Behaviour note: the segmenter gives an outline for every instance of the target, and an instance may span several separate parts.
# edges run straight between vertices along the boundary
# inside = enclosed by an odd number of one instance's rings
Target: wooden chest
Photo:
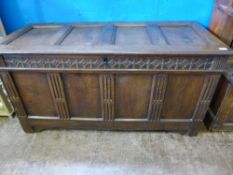
[[[232,72],[227,72],[229,73],[222,76],[218,85],[212,101],[209,109],[207,113],[207,116],[205,120],[206,125],[213,131],[233,131],[233,77]]]
[[[0,46],[1,66],[1,76],[8,93],[24,131],[32,132],[50,128],[71,128],[117,130],[147,130],[188,131],[190,135],[196,135],[206,113],[218,82],[227,60],[232,51],[197,23],[160,23],[150,22],[148,23],[132,23],[62,24],[32,25],[10,35]]]

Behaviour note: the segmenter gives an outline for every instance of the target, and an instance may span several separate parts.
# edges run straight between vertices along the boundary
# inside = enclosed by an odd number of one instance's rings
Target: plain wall
[[[215,0],[0,0],[0,16],[8,34],[28,24],[33,23],[65,22],[96,22],[119,21],[196,21],[207,27],[210,21]]]

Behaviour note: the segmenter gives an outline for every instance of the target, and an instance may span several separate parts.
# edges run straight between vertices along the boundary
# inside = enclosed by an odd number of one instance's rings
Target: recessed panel
[[[162,118],[169,119],[191,119],[193,115],[196,106],[202,89],[204,77],[203,76],[195,75],[169,75],[167,87],[165,95],[164,103],[162,111]]]
[[[132,27],[117,27],[116,37],[115,44],[118,45],[126,45],[131,44],[136,45],[147,44],[151,44],[150,39],[145,28],[146,27],[140,26],[136,26]]]
[[[92,74],[64,74],[63,76],[65,92],[66,93],[69,109],[72,117],[76,117],[99,118],[101,117],[101,110],[100,106],[101,102],[100,97],[99,80],[98,75]]]
[[[53,101],[50,91],[49,86],[47,79],[46,74],[41,73],[23,72],[16,72],[18,73],[13,73],[13,77],[19,92],[20,97],[21,97],[27,111],[28,115],[37,116],[57,116],[56,110]]]
[[[22,46],[24,45],[28,47],[28,46],[39,45],[49,45],[49,39],[61,28],[59,27],[54,27],[50,28],[34,28],[24,34],[9,44],[12,45],[18,45]]]
[[[150,75],[120,75],[116,76],[116,83],[115,87],[116,95],[115,99],[116,99],[115,105],[116,111],[115,110],[116,116],[116,118],[142,119],[147,117],[147,113],[151,86],[152,79]]]
[[[93,27],[89,26],[91,27],[74,27],[67,37],[64,40],[61,44],[62,45],[90,45],[95,44],[100,40],[101,36],[102,27]]]
[[[206,44],[202,38],[191,28],[193,27],[187,26],[162,26],[160,28],[167,40],[170,45],[191,45],[189,46],[196,45],[204,45]]]

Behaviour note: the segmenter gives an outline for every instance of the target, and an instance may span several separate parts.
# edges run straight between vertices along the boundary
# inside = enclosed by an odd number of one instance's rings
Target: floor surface
[[[116,132],[94,131],[66,130],[61,130],[45,131],[34,134],[25,134],[22,130],[16,118],[0,118],[0,175],[97,175],[145,175],[233,175],[233,133],[201,133],[196,137],[183,136],[179,134],[173,133],[145,132]]]

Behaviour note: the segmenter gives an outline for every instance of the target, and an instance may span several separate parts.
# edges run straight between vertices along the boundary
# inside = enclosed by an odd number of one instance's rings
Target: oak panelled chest
[[[202,27],[195,23],[161,23],[149,22],[147,23],[104,23],[52,24],[32,25],[10,35],[0,46],[1,66],[1,77],[24,131],[32,132],[50,128],[72,128],[118,130],[149,130],[188,131],[190,135],[196,135],[203,120],[228,57],[232,54],[231,50]]]

